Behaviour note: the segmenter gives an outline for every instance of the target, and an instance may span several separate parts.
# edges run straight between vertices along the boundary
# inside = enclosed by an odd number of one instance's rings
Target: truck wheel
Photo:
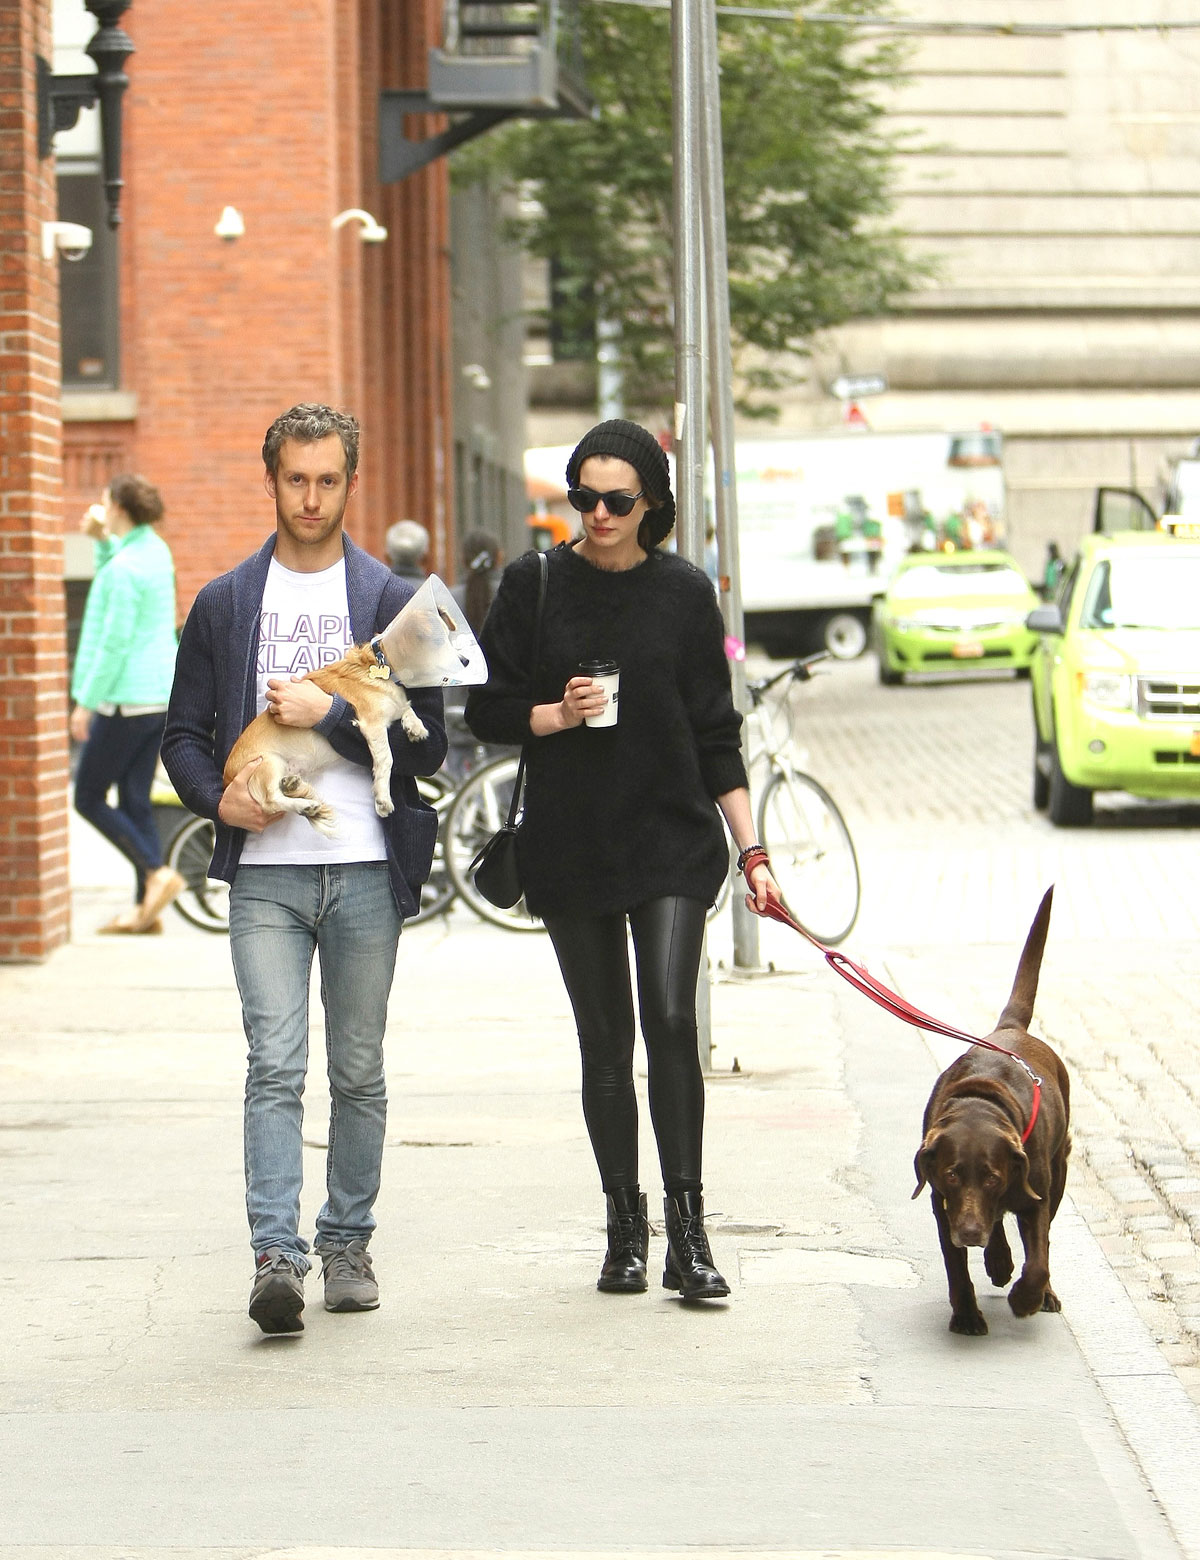
[[[1061,827],[1079,827],[1091,824],[1093,816],[1093,794],[1091,790],[1074,785],[1064,776],[1059,760],[1056,744],[1052,741],[1050,745],[1050,772],[1048,786],[1048,813],[1051,823]]]
[[[850,660],[859,657],[867,647],[867,628],[861,618],[850,612],[835,612],[822,621],[822,640],[824,647],[833,658],[841,660]]]

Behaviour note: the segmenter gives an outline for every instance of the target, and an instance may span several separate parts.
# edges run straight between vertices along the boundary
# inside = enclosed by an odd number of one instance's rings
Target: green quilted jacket
[[[98,569],[89,590],[70,690],[75,702],[91,710],[104,703],[166,706],[171,690],[177,644],[175,625],[175,575],[170,549],[150,525],[137,525],[122,538],[96,544]]]

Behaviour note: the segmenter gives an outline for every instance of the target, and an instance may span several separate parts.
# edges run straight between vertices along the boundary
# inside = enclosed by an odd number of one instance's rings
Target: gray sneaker
[[[373,1272],[371,1259],[364,1240],[353,1240],[344,1247],[320,1252],[323,1269],[325,1306],[327,1310],[335,1312],[363,1311],[377,1308],[379,1304],[378,1283]]]
[[[304,1276],[282,1248],[271,1247],[256,1256],[256,1270],[249,1301],[249,1315],[266,1334],[296,1333],[303,1330]]]

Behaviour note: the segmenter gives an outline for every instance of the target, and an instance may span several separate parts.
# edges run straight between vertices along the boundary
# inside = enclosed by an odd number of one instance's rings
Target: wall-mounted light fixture
[[[242,214],[233,205],[226,205],[221,212],[213,230],[220,239],[227,242],[233,242],[245,234],[245,224]]]
[[[368,212],[360,208],[351,208],[340,213],[331,220],[331,226],[336,230],[341,228],[351,221],[356,220],[361,223],[360,240],[365,243],[381,243],[388,238],[388,229],[383,226]]]
[[[103,152],[104,178],[110,228],[116,228],[120,221],[122,126],[122,98],[129,81],[123,67],[127,57],[136,51],[131,39],[117,24],[132,0],[85,0],[86,7],[102,24],[85,49],[97,66],[96,73],[56,76],[47,60],[37,56],[38,154],[42,159],[52,154],[54,133],[74,127],[82,108],[99,103]]]

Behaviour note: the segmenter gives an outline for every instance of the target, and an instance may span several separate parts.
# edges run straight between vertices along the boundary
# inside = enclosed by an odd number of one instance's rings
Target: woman
[[[480,633],[497,587],[499,570],[503,555],[498,541],[486,532],[474,531],[467,534],[462,545],[464,577],[451,588],[453,596],[462,609],[469,625],[476,636]]]
[[[152,528],[164,513],[159,492],[140,475],[114,477],[99,503],[88,510],[81,528],[95,539],[97,570],[88,595],[70,690],[75,703],[69,719],[70,737],[83,744],[75,781],[75,806],[134,866],[137,904],[101,928],[104,933],[143,934],[162,931],[160,913],[185,886],[182,876],[165,865],[149,796],[164,726],[176,654],[174,568],[169,548]],[[117,807],[108,804],[108,791],[117,786]]]
[[[529,686],[540,567],[533,553],[506,568],[482,634],[491,679],[468,697],[467,723],[484,742],[530,744],[519,853],[526,903],[546,923],[574,1011],[582,1053],[584,1115],[607,1201],[608,1247],[597,1286],[604,1291],[641,1292],[647,1288],[647,1198],[640,1192],[633,1062],[635,1027],[625,925],[632,931],[651,1111],[663,1177],[668,1248],[663,1283],[687,1299],[725,1297],[730,1288],[715,1266],[703,1224],[701,1165],[704,1090],[697,1046],[695,992],[706,915],[729,866],[718,806],[740,851],[753,907],[761,911],[774,884],[764,851],[756,844],[719,610],[704,571],[660,548],[676,518],[666,455],[651,434],[631,421],[611,420],[590,430],[567,464],[570,503],[583,515],[583,536],[550,550],[538,672]],[[608,703],[604,687],[579,667],[599,659],[619,665],[619,713],[615,726],[587,727]]]

